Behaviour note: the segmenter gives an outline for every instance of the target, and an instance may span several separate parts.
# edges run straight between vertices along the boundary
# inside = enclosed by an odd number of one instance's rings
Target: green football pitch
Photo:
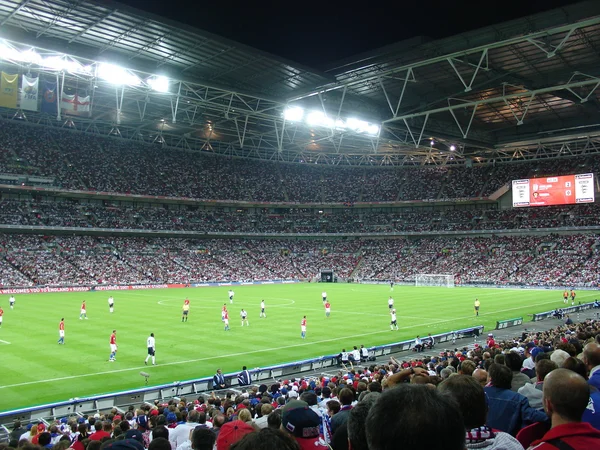
[[[491,330],[497,320],[513,318],[562,306],[562,291],[396,286],[391,293],[389,285],[321,284],[235,286],[234,304],[229,303],[226,287],[71,293],[49,293],[17,295],[14,310],[9,308],[7,295],[0,298],[4,319],[0,332],[2,367],[0,371],[0,411],[140,387],[145,383],[139,372],[143,370],[151,374],[150,383],[155,385],[210,376],[220,367],[224,373],[240,371],[243,364],[252,368],[337,353],[342,349],[362,344],[369,346],[396,342],[431,333],[437,333],[482,324]],[[152,331],[156,338],[156,366],[145,366],[146,340]],[[400,331],[390,331],[387,299],[391,294],[394,298]],[[116,362],[108,362],[110,333],[117,329],[118,356]],[[229,310],[231,331],[224,332],[220,309],[225,302]],[[321,298],[322,289],[326,289],[332,308],[332,315],[326,319]],[[182,304],[186,296],[191,300],[188,323],[181,323]],[[63,316],[65,320],[66,337],[64,345],[58,345],[58,324]],[[579,291],[576,301],[592,301],[597,292]],[[239,313],[242,308],[249,312],[250,327],[241,326]],[[300,338],[300,320],[307,315],[307,339]],[[80,304],[86,299],[88,320],[79,320]],[[481,301],[480,317],[474,317],[473,303],[476,297]],[[259,318],[261,298],[266,301],[267,318]],[[111,293],[115,299],[115,312],[109,313],[107,299]]]

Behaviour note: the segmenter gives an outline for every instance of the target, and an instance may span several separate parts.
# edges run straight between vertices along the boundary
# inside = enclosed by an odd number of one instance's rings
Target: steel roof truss
[[[511,85],[507,83],[503,83],[503,92],[504,102],[509,109],[512,114],[517,122],[517,125],[522,125],[525,117],[532,102],[536,95],[532,93],[524,107],[523,107],[522,103],[509,102],[506,97],[506,87]],[[518,116],[515,110],[520,114]],[[518,88],[520,87],[514,86]]]
[[[547,58],[551,58],[555,56],[565,45],[570,37],[575,32],[577,28],[571,28],[557,46],[553,46],[552,44],[544,42],[534,38],[527,39],[527,41],[534,45],[546,54]]]
[[[600,85],[600,78],[584,74],[579,72],[575,72],[569,80],[570,84],[575,78],[580,76],[586,78],[597,81],[597,83],[588,91],[587,95],[583,96],[579,95],[579,94],[569,87],[565,88],[579,99],[581,103],[587,102],[590,97],[594,92]]]
[[[460,72],[455,65],[453,61],[459,62],[464,64],[473,65],[470,63],[466,63],[460,59],[451,57],[447,58],[448,63],[449,63],[458,77],[465,88],[465,92],[468,92],[472,90],[472,86],[478,73],[480,69],[486,70],[489,68],[488,53],[488,48],[483,48],[478,64],[474,66],[475,68],[474,72],[468,85]],[[482,65],[485,60],[485,66]]]

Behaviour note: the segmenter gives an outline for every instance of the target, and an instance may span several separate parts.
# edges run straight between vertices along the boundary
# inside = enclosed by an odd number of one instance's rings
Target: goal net
[[[426,286],[454,287],[454,276],[445,274],[417,274],[415,277],[415,286],[419,287]]]

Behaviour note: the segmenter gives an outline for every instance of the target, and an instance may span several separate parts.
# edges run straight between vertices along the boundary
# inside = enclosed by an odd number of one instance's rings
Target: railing
[[[561,319],[564,319],[566,315],[577,313],[594,308],[600,308],[600,304],[596,299],[596,301],[579,305],[568,307],[562,308],[558,308],[554,310],[535,314],[532,314],[532,321],[539,321],[547,319],[553,317]],[[558,310],[561,312],[559,317],[554,313]]]

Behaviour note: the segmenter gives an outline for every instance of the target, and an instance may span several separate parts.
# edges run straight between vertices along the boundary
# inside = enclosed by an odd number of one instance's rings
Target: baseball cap
[[[543,349],[539,348],[540,347],[535,347],[530,351],[532,359],[535,361],[535,359],[537,356],[539,354],[544,352]]]
[[[534,348],[536,346],[534,342],[529,342],[528,344],[527,342],[526,348],[529,349]]]
[[[148,420],[146,416],[144,415],[140,415],[142,416],[138,416],[137,420],[138,424],[138,426],[144,428],[144,429],[148,427]]]
[[[225,423],[220,429],[220,431],[216,441],[216,450],[229,450],[231,445],[239,441],[243,436],[256,431],[253,427],[247,423],[240,420],[234,420],[234,421]]]
[[[303,401],[293,400],[288,403],[283,409],[282,420],[282,427],[295,437],[296,440],[303,449],[314,448],[320,439],[319,435],[320,431],[320,419],[317,413],[310,408],[307,403]]]
[[[171,412],[167,414],[167,421],[170,422],[175,422],[177,421],[177,417],[175,413]]]
[[[288,398],[298,398],[298,392],[293,390],[288,393]]]
[[[127,439],[134,439],[139,442],[143,444],[144,444],[143,435],[139,430],[135,429],[131,429],[126,432],[125,437]]]

